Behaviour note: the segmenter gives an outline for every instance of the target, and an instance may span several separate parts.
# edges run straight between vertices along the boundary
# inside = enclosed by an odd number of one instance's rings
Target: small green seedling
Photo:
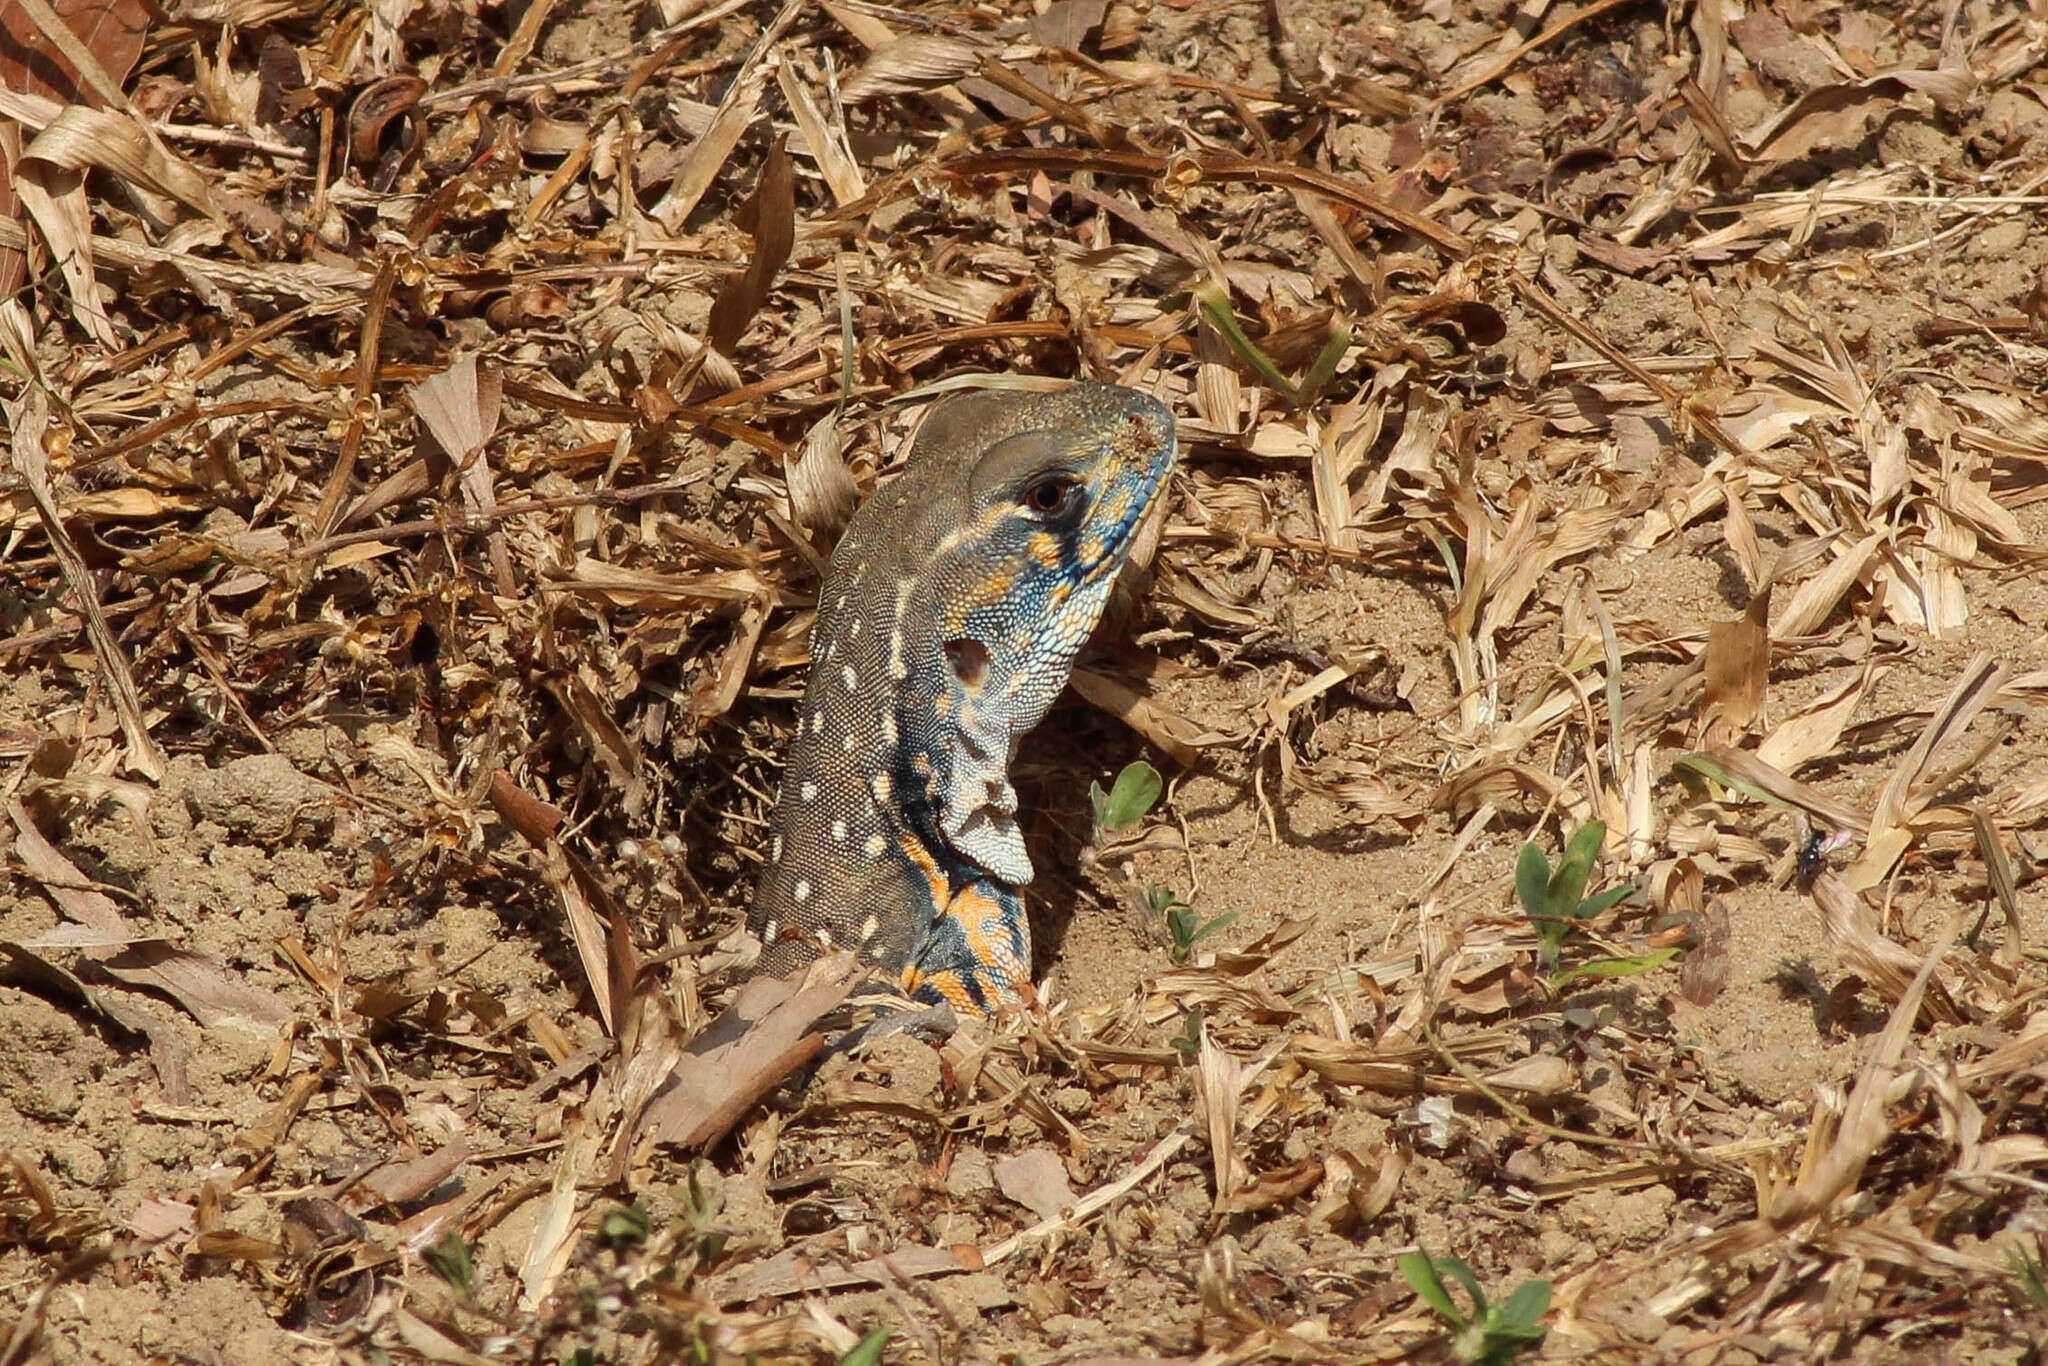
[[[1180,899],[1172,889],[1153,884],[1147,887],[1146,898],[1154,915],[1163,918],[1171,939],[1171,957],[1176,964],[1186,964],[1198,942],[1234,923],[1238,917],[1238,912],[1228,912],[1203,922],[1192,906]]]
[[[2044,1275],[2044,1269],[2041,1261],[2026,1250],[2017,1248],[2011,1254],[2011,1262],[2022,1295],[2030,1307],[2036,1310],[2048,1309],[2048,1275]]]
[[[1509,1366],[1524,1352],[1540,1344],[1546,1333],[1540,1322],[1548,1308],[1552,1291],[1550,1281],[1532,1279],[1523,1283],[1500,1305],[1489,1304],[1469,1264],[1456,1257],[1433,1257],[1424,1250],[1398,1258],[1398,1269],[1420,1298],[1446,1320],[1453,1333],[1452,1356],[1462,1366]],[[1444,1281],[1446,1276],[1463,1286],[1474,1306],[1469,1315],[1460,1310]]]
[[[598,1242],[612,1250],[621,1251],[644,1242],[652,1231],[652,1216],[638,1200],[613,1207],[601,1217],[598,1233]]]
[[[464,1304],[474,1305],[477,1301],[476,1271],[470,1246],[457,1232],[450,1230],[438,1243],[422,1251],[421,1256],[426,1265],[445,1281]]]
[[[1128,765],[1119,772],[1110,791],[1106,795],[1098,782],[1090,783],[1090,800],[1093,808],[1097,836],[1118,833],[1135,825],[1156,806],[1164,790],[1163,778],[1153,766],[1140,759]]]
[[[1285,376],[1274,362],[1242,329],[1232,308],[1227,292],[1213,284],[1197,288],[1193,295],[1204,318],[1236,356],[1292,406],[1298,409],[1311,405],[1334,376],[1352,340],[1350,329],[1340,324],[1332,325],[1321,348],[1298,383]]]
[[[891,1336],[889,1329],[878,1327],[867,1332],[858,1343],[839,1358],[838,1366],[879,1366],[884,1359],[882,1354]]]
[[[1624,883],[1589,898],[1583,896],[1606,832],[1604,822],[1594,821],[1579,829],[1568,841],[1558,866],[1553,872],[1541,848],[1533,842],[1522,846],[1516,869],[1516,890],[1525,913],[1534,924],[1538,938],[1539,961],[1547,970],[1555,966],[1564,942],[1576,930],[1588,924],[1634,891],[1633,884]],[[1574,974],[1617,976],[1630,974],[1614,967],[1627,960],[1605,959],[1606,971],[1596,971],[1591,963],[1573,969]],[[1671,956],[1671,951],[1661,951],[1661,956],[1649,954],[1660,962]],[[1657,964],[1646,963],[1633,969],[1640,972]]]
[[[1188,1062],[1194,1061],[1200,1054],[1204,1032],[1206,1013],[1202,1007],[1195,1007],[1186,1014],[1182,1031],[1168,1042]]]

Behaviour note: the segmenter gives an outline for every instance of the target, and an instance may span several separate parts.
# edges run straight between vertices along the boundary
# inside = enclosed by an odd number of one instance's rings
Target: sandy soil
[[[745,694],[712,724],[633,732],[649,759],[630,801],[562,697],[632,675],[643,698],[702,689],[729,619],[647,612],[603,656],[567,657],[474,593],[443,591],[437,646],[397,627],[390,573],[422,587],[489,574],[478,548],[456,572],[414,543],[343,569],[231,639],[165,613],[121,625],[168,770],[152,783],[120,768],[118,726],[81,634],[0,655],[0,819],[20,829],[0,880],[0,1150],[0,1307],[42,1329],[5,1359],[67,1363],[436,1360],[828,1359],[887,1326],[887,1361],[1441,1360],[1446,1341],[1395,1265],[1415,1247],[1465,1257],[1495,1295],[1541,1277],[1558,1305],[1541,1360],[2029,1362],[2048,1321],[2014,1269],[2041,1255],[2048,1214],[2021,1157],[1955,1208],[1929,1203],[1960,1142],[2023,1141],[2045,1114],[2036,1060],[1957,1111],[1937,1081],[2025,1035],[2043,979],[2037,954],[2001,958],[2003,913],[1943,973],[1958,1009],[1911,1032],[1920,1089],[1901,1087],[1868,1177],[1799,1231],[1701,1260],[1698,1238],[1754,1217],[1816,1164],[1899,999],[1855,964],[1792,864],[1803,840],[1790,810],[1726,791],[1710,802],[1671,773],[1707,736],[1698,682],[1658,693],[1757,592],[1719,506],[1670,514],[1710,479],[1716,448],[1622,376],[1499,284],[1479,283],[1506,335],[1434,363],[1459,415],[1341,556],[1284,548],[1325,539],[1307,457],[1227,432],[1191,393],[1185,356],[1165,384],[1192,438],[1158,580],[1093,666],[1132,679],[1200,745],[1190,767],[1071,695],[1026,746],[1041,969],[1053,1020],[1003,1047],[1029,1097],[961,1089],[950,1054],[898,1037],[786,1089],[711,1155],[654,1154],[620,1188],[588,1164],[560,1264],[536,1273],[556,1179],[615,1083],[581,963],[539,859],[483,801],[482,777],[503,764],[559,805],[676,1000],[720,999],[718,942],[738,925],[801,664],[800,613],[778,607]],[[1645,97],[1673,48],[1656,6],[1617,9],[1428,124],[1347,116],[1320,143],[1329,170],[1377,184],[1416,134],[1494,211],[1498,259],[1534,273],[1577,319],[1709,411],[1833,396],[1757,350],[1768,337],[1868,382],[1870,413],[1792,419],[1756,452],[1744,523],[1768,564],[1830,523],[1859,538],[1860,420],[1908,427],[1916,486],[1882,513],[1921,556],[1951,475],[2006,503],[2018,542],[1981,534],[1954,563],[1959,620],[1937,630],[1887,607],[1874,559],[1810,627],[1775,641],[1763,713],[1725,738],[1742,748],[1863,676],[1871,680],[1836,743],[1793,776],[1867,814],[1980,653],[2020,683],[1969,734],[2004,733],[1929,798],[1957,819],[1919,832],[1872,914],[1912,967],[1992,902],[1967,811],[1990,810],[2016,865],[2023,942],[2048,943],[2039,685],[2048,664],[2048,507],[2029,487],[2047,468],[1930,436],[1970,392],[2014,397],[2040,424],[2041,336],[1982,325],[2028,314],[2048,256],[2032,186],[2048,157],[2042,89],[2008,72],[1948,107],[1898,95],[1860,131],[1725,193],[1728,205],[1904,167],[1903,190],[1742,247],[1616,272],[1528,202],[1604,222],[1639,189],[1613,157],[1564,155]],[[1320,69],[1410,86],[1492,41],[1511,6],[1315,3],[1283,7],[1150,6],[1120,56],[1263,90]],[[1595,884],[1644,883],[1598,930],[1603,952],[1685,951],[1653,972],[1547,990],[1514,891],[1517,854],[1601,816],[1615,828]],[[1191,1118],[1225,1114],[1237,1174],[1200,1127],[1107,1212],[986,1267],[797,1299],[752,1274],[793,1248],[819,1265],[906,1248],[989,1248],[1139,1166]],[[1579,546],[1541,562],[1487,644],[1484,696],[1464,686],[1453,652],[1480,508],[1499,547],[1529,498],[1546,535],[1583,508],[1619,509]],[[765,463],[720,438],[696,437],[677,468],[708,471],[663,514],[694,536],[744,545]],[[1793,31],[1737,44],[1729,118],[1743,129],[1840,74]],[[1623,648],[1618,697],[1663,699],[1617,740],[1597,682],[1558,719],[1514,735],[1524,711],[1599,657],[1599,613]],[[1143,757],[1168,774],[1168,801],[1121,847],[1094,838],[1084,789]],[[49,628],[62,594],[21,522],[0,566],[0,635]],[[1279,196],[1230,256],[1337,282],[1344,269]],[[526,357],[593,394],[616,357],[560,349],[639,307],[572,298],[573,326],[531,339]],[[633,45],[624,6],[558,9],[531,62],[545,69]],[[1824,7],[1808,16],[1835,44],[1879,31],[1886,63],[1928,62],[1937,19]],[[1230,105],[1152,89],[1119,96],[1118,117],[1218,136]],[[1319,1072],[1303,1042],[1404,1054],[1414,1085]],[[1148,886],[1230,921],[1177,965]],[[568,444],[556,419],[516,408],[503,467]],[[99,897],[142,944],[84,944],[70,897]],[[267,366],[249,359],[206,381],[215,401],[261,394]],[[238,704],[227,708],[192,639],[236,651]],[[702,328],[711,286],[694,282],[661,302],[673,326]],[[1660,938],[1686,874],[1704,886],[1692,937]],[[1724,221],[1678,214],[1634,245],[1671,250]],[[353,343],[288,340],[294,365],[351,368]],[[1355,355],[1324,400],[1359,399],[1388,358]],[[602,1221],[628,1199],[646,1211],[650,1241],[606,1240]],[[136,590],[118,535],[95,551],[114,598]],[[1275,719],[1275,703],[1336,662],[1347,676]],[[1174,1052],[1199,1006],[1216,1073]],[[771,352],[826,313],[782,301]],[[270,474],[258,433],[229,443],[255,488]],[[314,1252],[325,1211],[342,1220],[343,1266]],[[263,588],[233,586],[207,608],[230,622]],[[474,1271],[422,1258],[461,1232]],[[1820,569],[1810,560],[1776,589],[1778,610]],[[1838,877],[1863,854],[1855,840],[1822,861]],[[1974,218],[1943,204],[1966,191],[1988,197]],[[555,715],[520,732],[493,716]]]

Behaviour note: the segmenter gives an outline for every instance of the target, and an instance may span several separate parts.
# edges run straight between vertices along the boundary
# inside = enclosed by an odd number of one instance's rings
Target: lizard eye
[[[1025,491],[1024,504],[1029,511],[1041,517],[1053,517],[1069,510],[1079,496],[1082,484],[1067,474],[1042,477],[1029,485]]]

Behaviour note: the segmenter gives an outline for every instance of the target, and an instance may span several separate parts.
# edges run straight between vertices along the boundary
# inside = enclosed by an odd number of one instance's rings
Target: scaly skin
[[[1032,878],[1007,771],[1019,739],[1043,717],[1066,683],[1076,654],[1093,630],[1139,525],[1166,485],[1177,451],[1170,414],[1154,398],[1117,386],[1082,382],[1057,393],[982,392],[943,400],[921,428],[904,473],[860,507],[833,556],[812,638],[812,667],[773,820],[768,863],[747,921],[766,946],[759,972],[785,976],[827,947],[850,948],[914,1000],[984,1017],[1017,999],[1030,974],[1029,932],[1020,891]]]

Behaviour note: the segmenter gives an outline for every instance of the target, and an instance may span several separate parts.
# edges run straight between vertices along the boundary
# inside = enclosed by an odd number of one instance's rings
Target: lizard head
[[[932,738],[943,752],[928,759],[938,828],[954,849],[1008,883],[1028,883],[1032,869],[1015,822],[1016,799],[1006,774],[1017,740],[1042,718],[1067,682],[1075,656],[1093,631],[1141,524],[1164,488],[1178,452],[1171,417],[1161,403],[1132,389],[1080,383],[1058,393],[981,395],[949,401],[930,417],[911,461],[934,457],[950,462],[950,528],[935,539],[920,605],[934,623],[937,658],[926,662]]]

